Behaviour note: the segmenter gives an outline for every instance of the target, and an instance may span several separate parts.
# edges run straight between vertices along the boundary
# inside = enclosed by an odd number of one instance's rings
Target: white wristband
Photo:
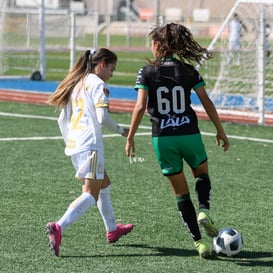
[[[117,132],[122,135],[124,132],[124,128],[119,126],[118,124],[117,128]]]

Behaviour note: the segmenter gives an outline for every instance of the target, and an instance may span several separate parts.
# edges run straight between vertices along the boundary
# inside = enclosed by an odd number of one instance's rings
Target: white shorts
[[[104,177],[104,163],[103,152],[94,150],[92,151],[84,152],[75,154],[71,156],[72,163],[76,171],[76,173],[75,177],[78,178],[99,179],[103,179]]]

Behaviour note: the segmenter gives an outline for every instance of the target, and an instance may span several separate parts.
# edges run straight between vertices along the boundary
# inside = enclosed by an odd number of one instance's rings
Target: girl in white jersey
[[[116,65],[117,59],[116,54],[106,48],[102,48],[95,52],[87,51],[82,55],[73,68],[59,85],[57,89],[48,99],[48,103],[62,109],[58,122],[63,137],[66,145],[65,150],[65,154],[71,157],[72,163],[76,171],[76,177],[80,179],[82,183],[82,194],[72,202],[63,216],[56,222],[49,222],[46,226],[46,231],[50,244],[50,248],[56,256],[59,256],[59,248],[61,244],[62,234],[65,229],[74,222],[90,208],[97,203],[98,208],[105,224],[107,241],[110,243],[116,242],[121,236],[125,235],[133,229],[133,224],[116,224],[113,210],[110,198],[110,180],[104,168],[104,151],[102,131],[103,126],[126,137],[128,134],[128,130],[121,127],[110,117],[108,112],[109,104],[109,91],[105,83],[112,75]]]

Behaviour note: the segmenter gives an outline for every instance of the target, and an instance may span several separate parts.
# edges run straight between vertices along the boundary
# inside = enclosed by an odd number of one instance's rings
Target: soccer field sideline
[[[0,138],[0,141],[18,141],[37,140],[59,140],[63,138],[60,136],[53,136],[49,137],[45,136],[41,136],[39,137],[24,137],[16,138],[18,137],[6,138]],[[5,116],[14,117],[25,118],[40,119],[57,121],[57,117],[39,116],[33,115],[17,114],[4,112],[0,112],[0,116]],[[270,139],[256,138],[244,136],[229,135],[227,136],[231,139],[244,140],[257,142],[266,143],[273,143],[273,139]],[[151,128],[150,126],[144,126],[140,125],[138,129],[145,129],[150,130],[150,132],[147,132],[137,133],[136,136],[144,136],[151,135]],[[117,134],[104,134],[103,138],[112,137],[118,137],[121,135]],[[205,132],[201,131],[201,134],[205,136],[215,136],[215,133]],[[129,127],[131,125],[129,124],[118,124],[121,126],[125,127]]]

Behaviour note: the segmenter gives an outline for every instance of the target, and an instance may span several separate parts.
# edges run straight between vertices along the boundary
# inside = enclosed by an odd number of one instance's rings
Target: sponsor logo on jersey
[[[169,127],[179,127],[185,124],[189,124],[190,122],[190,120],[188,116],[177,117],[175,116],[167,115],[169,116],[168,119],[161,119],[160,124],[160,128],[163,129]]]

